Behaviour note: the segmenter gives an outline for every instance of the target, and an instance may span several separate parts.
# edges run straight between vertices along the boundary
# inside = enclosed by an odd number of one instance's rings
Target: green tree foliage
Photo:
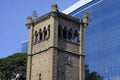
[[[90,72],[87,64],[85,67],[85,80],[103,80],[103,77],[99,74],[96,72]]]
[[[27,54],[25,53],[17,53],[15,54],[14,54],[5,58],[0,58],[0,79],[3,80],[12,80],[10,79],[16,76],[16,74],[20,73],[18,74],[23,74],[25,79],[26,72],[26,68]]]

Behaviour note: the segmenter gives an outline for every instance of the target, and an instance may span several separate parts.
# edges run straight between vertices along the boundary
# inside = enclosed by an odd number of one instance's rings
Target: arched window
[[[68,39],[71,40],[72,40],[72,29],[70,27],[68,34]]]
[[[50,36],[50,25],[48,25],[48,39]]]
[[[47,33],[46,27],[45,26],[43,31],[44,33],[44,41],[46,39]]]
[[[62,28],[61,30],[61,25],[58,25],[58,37],[61,38],[61,32]]]
[[[79,42],[79,35],[77,31],[78,30],[75,30],[74,35],[74,42],[77,43]]]
[[[38,41],[38,34],[36,30],[35,32],[35,43],[39,42]]]
[[[67,30],[66,25],[63,30],[63,38],[66,39],[67,39]]]
[[[71,65],[71,56],[69,55],[67,55],[67,60],[66,61],[67,65]]]
[[[41,42],[42,38],[42,31],[43,30],[39,29],[39,39]]]

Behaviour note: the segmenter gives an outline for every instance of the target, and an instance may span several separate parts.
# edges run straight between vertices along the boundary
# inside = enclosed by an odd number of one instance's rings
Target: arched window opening
[[[67,30],[66,25],[63,30],[63,38],[66,39],[67,39]]]
[[[39,39],[41,42],[42,38],[42,31],[43,30],[39,29]]]
[[[68,38],[71,42],[72,38],[72,29],[70,27],[68,34]]]
[[[74,42],[77,43],[79,42],[79,35],[77,31],[78,30],[75,30],[74,35]]]
[[[67,55],[67,60],[66,61],[67,65],[71,65],[72,61],[71,63],[71,56],[69,55]]]
[[[46,39],[47,33],[46,27],[44,27],[44,32],[43,30],[44,34],[44,41]]]
[[[38,34],[36,30],[35,32],[35,43],[39,42],[38,41]]]
[[[61,32],[62,28],[61,30],[61,25],[59,25],[58,28],[58,37],[61,38]]]
[[[48,38],[50,38],[50,25],[48,25]]]

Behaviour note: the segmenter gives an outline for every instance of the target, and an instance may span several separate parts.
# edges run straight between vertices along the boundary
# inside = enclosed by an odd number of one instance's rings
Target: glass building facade
[[[22,42],[21,43],[21,52],[23,53],[27,53],[28,51],[28,41],[24,41]]]
[[[75,17],[80,18],[84,15],[85,11],[85,10],[89,10],[91,15],[91,19],[89,23],[89,25],[86,29],[85,34],[85,46],[86,60],[86,64],[88,64],[90,69],[90,71],[94,71],[98,72],[102,77],[103,75],[104,80],[120,80],[120,4],[120,0],[94,0],[89,3],[75,10],[68,15],[70,15]]]

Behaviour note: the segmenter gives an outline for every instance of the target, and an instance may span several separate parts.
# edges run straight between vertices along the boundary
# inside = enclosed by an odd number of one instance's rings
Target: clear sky
[[[41,16],[46,13],[50,11],[50,8],[51,4],[56,3],[57,3],[59,7],[59,11],[62,11],[73,4],[79,0],[0,0],[0,58],[8,56],[17,52],[20,52],[21,48],[21,42],[25,40],[28,40],[28,30],[25,25],[26,24],[26,20],[27,16],[31,16],[33,11],[36,10],[38,12],[38,16]]]

